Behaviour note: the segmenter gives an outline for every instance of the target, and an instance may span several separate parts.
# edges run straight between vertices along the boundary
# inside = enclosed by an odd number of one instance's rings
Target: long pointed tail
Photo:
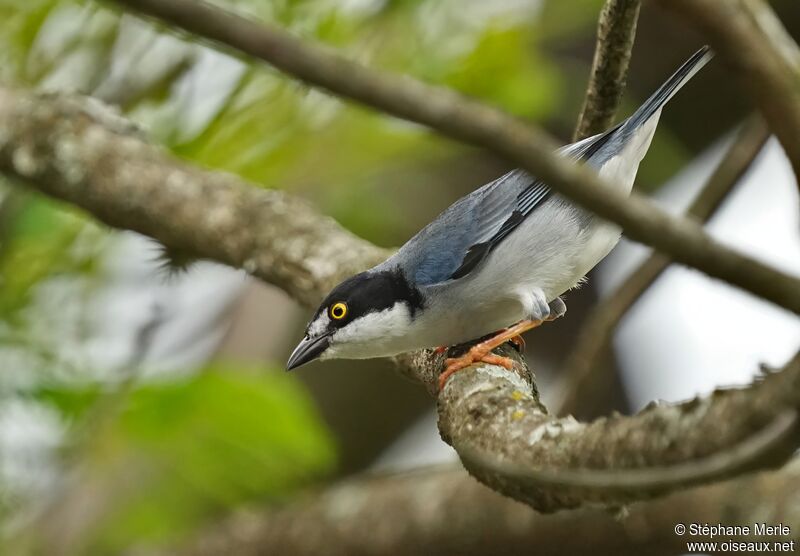
[[[630,131],[637,129],[641,126],[673,97],[675,93],[693,77],[706,63],[712,59],[714,54],[708,46],[704,46],[690,57],[628,120],[622,125]]]

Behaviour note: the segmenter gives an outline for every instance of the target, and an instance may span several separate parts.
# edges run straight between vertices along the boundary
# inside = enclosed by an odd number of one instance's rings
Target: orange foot
[[[512,367],[513,363],[511,359],[493,354],[492,350],[506,342],[518,337],[524,332],[540,325],[543,321],[524,320],[488,339],[475,345],[465,354],[457,358],[449,358],[445,360],[446,367],[439,377],[439,392],[443,390],[447,381],[451,375],[477,362],[484,362],[490,364],[502,366],[508,369]]]
[[[516,346],[519,352],[524,352],[526,347],[526,343],[524,339],[521,335],[517,335],[509,340],[511,342]]]
[[[439,375],[439,391],[441,392],[450,376],[456,372],[468,367],[473,364],[479,362],[502,366],[508,369],[512,368],[513,362],[510,358],[504,357],[479,349],[479,344],[471,348],[467,353],[457,358],[449,358],[445,360],[446,367],[445,371]]]

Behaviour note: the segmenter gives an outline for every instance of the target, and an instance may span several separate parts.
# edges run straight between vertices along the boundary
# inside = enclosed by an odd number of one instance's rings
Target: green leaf
[[[12,318],[15,312],[30,302],[30,294],[38,283],[57,274],[89,269],[87,261],[73,255],[69,249],[80,233],[86,229],[86,221],[73,210],[40,196],[32,196],[22,199],[20,208],[7,225],[7,236],[0,252],[0,319]]]
[[[90,533],[92,552],[113,553],[135,544],[174,540],[206,521],[242,503],[282,497],[332,470],[335,460],[333,443],[306,394],[293,377],[282,372],[237,368],[232,365],[217,364],[199,374],[182,380],[142,385],[133,390],[111,424],[100,427],[92,437],[86,458],[92,480],[108,485],[113,494],[107,497],[107,506]],[[97,399],[95,387],[81,393],[55,394],[52,388],[40,397],[73,415],[97,416],[96,412],[80,410],[78,405]]]
[[[465,93],[495,104],[512,113],[537,118],[549,113],[557,99],[558,72],[545,59],[537,56],[534,46],[528,43],[529,37],[524,27],[488,29],[481,38],[473,52],[446,77],[445,83]]]

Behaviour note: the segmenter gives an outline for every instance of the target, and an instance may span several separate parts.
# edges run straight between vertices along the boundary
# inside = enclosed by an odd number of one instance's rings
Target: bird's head
[[[326,297],[307,326],[305,336],[292,353],[287,363],[287,370],[292,369],[316,359],[343,358],[363,358],[393,355],[405,350],[402,343],[417,311],[421,309],[423,304],[420,292],[410,284],[399,269],[385,270],[370,270],[351,277],[340,284]]]

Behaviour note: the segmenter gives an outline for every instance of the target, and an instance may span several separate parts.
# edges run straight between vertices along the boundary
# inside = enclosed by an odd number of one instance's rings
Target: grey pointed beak
[[[287,371],[305,364],[319,357],[330,345],[330,333],[316,338],[310,338],[307,336],[299,343],[292,353],[287,363]]]

